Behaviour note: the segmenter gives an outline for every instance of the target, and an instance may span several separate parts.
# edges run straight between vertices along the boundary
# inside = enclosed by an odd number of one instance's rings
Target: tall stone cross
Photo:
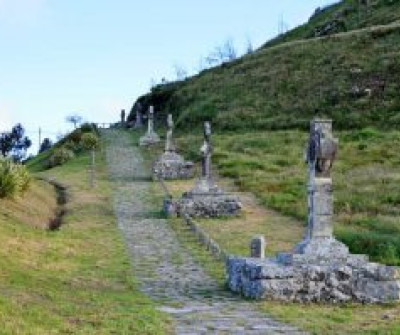
[[[154,131],[154,106],[150,106],[149,108],[148,117],[148,134],[152,134]]]
[[[168,114],[167,123],[167,128],[168,126],[166,137],[165,148],[165,152],[175,152],[176,149],[173,140],[173,130],[174,124],[172,114]]]
[[[136,113],[135,128],[141,128],[143,126],[142,117],[142,106],[140,102],[138,102],[136,108]]]
[[[332,182],[330,174],[338,149],[338,140],[332,136],[332,121],[315,119],[311,123],[310,136],[307,149],[306,160],[308,164],[308,223],[306,235],[306,240],[311,240],[317,238],[331,238],[333,235],[333,205]]]
[[[202,178],[205,179],[210,180],[211,178],[211,157],[212,153],[211,134],[211,126],[210,122],[205,122],[204,125],[204,142],[201,148],[202,162]]]

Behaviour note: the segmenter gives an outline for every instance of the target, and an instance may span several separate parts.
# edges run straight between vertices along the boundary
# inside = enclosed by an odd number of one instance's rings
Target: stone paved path
[[[109,130],[104,132],[109,144],[107,150],[107,159],[109,166],[110,176],[116,185],[115,200],[115,208],[119,227],[122,231],[131,257],[134,270],[142,291],[161,305],[160,309],[169,314],[175,322],[175,328],[176,334],[304,334],[288,326],[277,322],[256,311],[252,305],[229,293],[221,290],[216,281],[206,274],[200,265],[196,263],[187,250],[179,244],[177,237],[165,219],[160,218],[154,208],[159,208],[160,204],[152,204],[148,197],[150,184],[149,173],[146,169],[138,148],[131,144],[127,133]]]

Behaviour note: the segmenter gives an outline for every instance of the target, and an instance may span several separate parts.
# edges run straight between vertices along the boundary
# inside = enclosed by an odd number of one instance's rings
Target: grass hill
[[[335,129],[362,128],[368,126],[383,128],[392,128],[400,126],[400,56],[400,5],[398,1],[379,0],[371,2],[369,9],[359,14],[355,9],[342,17],[346,27],[343,32],[312,39],[310,33],[339,14],[351,5],[356,6],[356,1],[344,1],[314,15],[310,22],[268,43],[258,51],[212,69],[206,70],[195,76],[180,82],[175,82],[157,86],[148,94],[138,99],[145,107],[151,104],[164,113],[172,112],[178,120],[177,126],[183,129],[193,125],[198,126],[203,120],[212,120],[214,127],[220,130],[306,128],[310,119],[315,116],[328,116],[335,120]],[[134,118],[135,113],[131,113],[130,118]]]

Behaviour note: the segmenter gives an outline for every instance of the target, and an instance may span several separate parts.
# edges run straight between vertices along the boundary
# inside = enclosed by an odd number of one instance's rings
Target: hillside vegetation
[[[382,1],[372,1],[369,11],[364,13],[364,22],[358,26],[354,23],[352,27],[357,28],[377,23],[388,24],[321,37],[305,39],[309,31],[313,30],[319,21],[327,19],[328,14],[344,7],[347,1],[315,16],[309,23],[296,30],[290,32],[257,51],[234,61],[202,72],[198,75],[181,82],[170,83],[154,87],[151,93],[138,99],[146,107],[152,103],[160,111],[159,118],[164,119],[166,113],[173,113],[178,121],[177,126],[183,131],[197,127],[205,120],[212,120],[215,129],[223,130],[307,128],[310,118],[317,116],[327,116],[333,118],[335,129],[361,128],[371,126],[382,128],[392,128],[400,126],[400,81],[400,24],[396,21],[400,13],[400,2]],[[349,18],[349,23],[354,21],[354,13]],[[130,119],[134,118],[135,113],[131,113]]]
[[[1,334],[169,334],[170,326],[164,315],[157,311],[154,304],[139,291],[132,275],[131,264],[127,256],[124,244],[115,223],[110,194],[112,185],[109,181],[104,158],[99,149],[97,164],[97,188],[89,189],[86,172],[90,159],[88,153],[81,151],[61,166],[49,169],[47,162],[53,153],[61,144],[30,161],[28,165],[34,176],[58,181],[68,188],[68,198],[61,228],[51,231],[48,223],[53,219],[57,209],[57,195],[54,187],[43,181],[34,181],[31,186],[23,195],[8,199],[0,199],[0,285],[1,289],[0,310]]]

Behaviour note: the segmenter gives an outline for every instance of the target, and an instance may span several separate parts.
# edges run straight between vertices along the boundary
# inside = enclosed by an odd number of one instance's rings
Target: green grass
[[[353,252],[369,254],[373,260],[391,264],[400,264],[400,203],[399,199],[400,189],[400,157],[397,149],[400,143],[400,131],[384,131],[368,128],[360,130],[335,132],[340,142],[339,154],[333,169],[332,176],[334,184],[336,236],[348,245]],[[214,147],[214,162],[220,176],[231,178],[240,190],[250,192],[256,195],[261,204],[282,214],[293,218],[302,223],[306,223],[306,184],[307,180],[306,167],[302,159],[308,134],[300,131],[274,131],[233,134],[218,134],[213,137]],[[186,136],[179,140],[179,147],[192,159],[199,159],[197,152],[201,140],[201,136]],[[294,225],[290,220],[284,220],[286,225]],[[231,251],[237,252],[238,248]]]
[[[163,124],[167,113],[172,113],[177,121],[177,127],[184,133],[192,132],[195,128],[201,130],[201,122],[211,120],[214,128],[225,131],[236,130],[261,130],[306,129],[311,118],[315,116],[325,116],[333,118],[337,129],[358,129],[372,126],[384,129],[397,129],[400,124],[400,114],[399,83],[397,79],[400,75],[400,3],[396,0],[391,5],[381,0],[377,6],[373,6],[370,20],[362,23],[354,22],[358,19],[358,12],[351,14],[348,20],[351,28],[370,27],[363,30],[356,30],[323,38],[303,39],[309,30],[336,13],[335,7],[327,14],[323,14],[302,28],[305,32],[296,31],[284,36],[272,46],[264,48],[231,62],[203,72],[182,82],[174,82],[154,87],[149,94],[143,96],[138,100],[145,106],[152,104],[162,112],[158,114],[160,124]]]
[[[86,155],[82,155],[60,167],[39,174],[66,184],[71,196],[67,206],[67,214],[60,230],[53,232],[32,226],[29,217],[29,210],[25,208],[27,214],[22,216],[17,213],[21,210],[21,204],[15,204],[14,211],[6,211],[0,205],[0,242],[2,246],[0,253],[0,321],[2,325],[1,334],[48,334],[52,333],[97,334],[164,334],[170,332],[170,323],[164,315],[156,310],[156,306],[138,290],[122,238],[116,226],[110,198],[112,185],[108,180],[103,156],[97,163],[98,175],[97,187],[93,190],[88,188],[86,170],[90,158]],[[49,192],[48,186],[34,184],[37,194],[43,195],[43,206],[56,194]],[[33,170],[38,171],[43,160],[41,156],[32,163]],[[29,197],[24,206],[30,206]],[[33,205],[38,206],[38,200]],[[43,220],[47,216],[43,213]]]
[[[333,5],[325,7],[324,11],[312,16],[308,22],[266,43],[263,47],[265,48],[288,42],[311,38],[315,36],[314,32],[316,28],[321,26],[338,18],[343,24],[343,28],[342,32],[347,31],[352,31],[358,29],[379,25],[385,25],[400,20],[400,5],[397,1],[379,0],[373,0],[369,9],[358,5],[358,0],[346,0],[342,1],[338,1]]]

